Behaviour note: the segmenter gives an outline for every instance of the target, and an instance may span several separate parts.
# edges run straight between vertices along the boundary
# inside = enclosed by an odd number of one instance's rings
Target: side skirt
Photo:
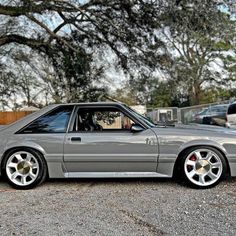
[[[66,176],[64,177],[69,178],[128,178],[149,177],[169,178],[171,177],[171,176],[154,172],[68,172],[63,174]]]

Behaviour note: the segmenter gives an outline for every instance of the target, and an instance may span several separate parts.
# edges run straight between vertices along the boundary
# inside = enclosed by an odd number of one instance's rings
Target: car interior
[[[77,114],[75,120],[73,127],[73,132],[84,131],[82,132],[105,131],[110,131],[115,130],[113,131],[122,130],[130,130],[131,127],[134,122],[118,110],[110,109],[112,110],[96,109],[80,109]]]

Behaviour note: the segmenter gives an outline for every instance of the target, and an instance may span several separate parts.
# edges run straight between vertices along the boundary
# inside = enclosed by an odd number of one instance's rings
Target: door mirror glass
[[[144,128],[138,124],[133,124],[131,127],[131,132],[140,132],[144,130]]]

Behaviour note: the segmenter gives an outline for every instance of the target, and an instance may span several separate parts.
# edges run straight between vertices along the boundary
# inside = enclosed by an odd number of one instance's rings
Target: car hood
[[[228,128],[210,125],[199,125],[197,124],[187,125],[178,124],[173,127],[168,126],[164,127],[156,127],[152,129],[158,134],[159,133],[167,134],[171,135],[173,132],[173,135],[187,135],[192,136],[190,135],[209,136],[232,136],[232,135],[236,137],[236,130]]]

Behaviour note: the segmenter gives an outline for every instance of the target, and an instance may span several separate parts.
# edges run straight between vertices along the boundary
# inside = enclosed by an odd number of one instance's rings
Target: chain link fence
[[[167,107],[165,108],[161,107],[163,108],[158,108],[150,109],[152,108],[147,109],[147,117],[153,121],[155,123],[164,122],[162,123],[174,122],[178,122],[180,118],[179,109],[180,108],[174,107]]]
[[[147,117],[157,124],[160,123],[176,123],[189,124],[193,123],[202,124],[225,126],[227,121],[227,116],[226,116],[229,104],[233,102],[232,100],[222,101],[222,102],[199,105],[181,108],[173,107],[155,108],[151,108],[147,109]]]
[[[181,114],[180,118],[180,122],[184,124],[195,123],[201,124],[216,125],[224,126],[226,122],[226,116],[228,107],[230,103],[230,101],[223,101],[223,102],[207,104],[202,105],[180,108],[180,114]]]

